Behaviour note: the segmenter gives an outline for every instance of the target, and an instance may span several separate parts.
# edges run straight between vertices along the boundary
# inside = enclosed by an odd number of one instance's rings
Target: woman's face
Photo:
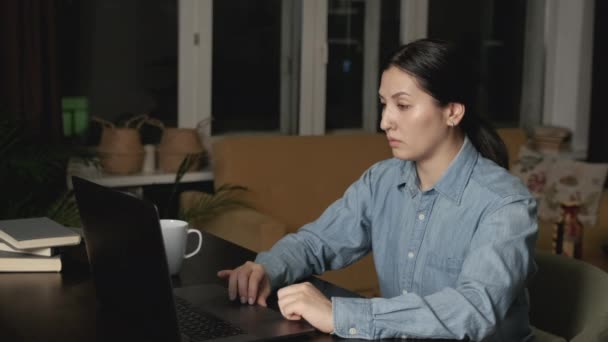
[[[382,116],[380,127],[386,134],[394,156],[398,159],[419,161],[431,158],[447,137],[449,129],[448,106],[442,108],[435,99],[419,87],[418,83],[415,77],[393,66],[383,72],[379,92],[380,100],[383,105]]]

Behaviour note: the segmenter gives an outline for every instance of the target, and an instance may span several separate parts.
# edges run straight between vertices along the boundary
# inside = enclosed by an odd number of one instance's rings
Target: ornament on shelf
[[[571,202],[563,202],[560,204],[561,208],[561,216],[558,221],[554,223],[553,244],[553,252],[556,254],[560,254],[577,259],[581,259],[582,255],[583,226],[578,217],[578,213],[580,206],[578,202],[573,201]]]

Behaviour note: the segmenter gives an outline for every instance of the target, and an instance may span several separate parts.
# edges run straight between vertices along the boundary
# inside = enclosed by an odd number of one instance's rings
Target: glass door
[[[245,0],[222,0],[213,2],[212,85],[212,103],[211,110],[212,122],[211,131],[213,135],[234,132],[274,132],[291,133],[295,132],[294,121],[296,107],[292,105],[297,99],[293,90],[293,80],[297,78],[297,68],[294,67],[297,45],[292,43],[297,36],[297,20],[294,19],[296,1],[266,0],[253,1]]]
[[[375,1],[363,0],[328,0],[328,20],[327,35],[328,57],[326,73],[326,89],[325,128],[327,132],[345,131],[377,131],[379,112],[377,90],[384,60],[399,44],[399,30],[400,26],[399,13],[400,2],[396,0]]]

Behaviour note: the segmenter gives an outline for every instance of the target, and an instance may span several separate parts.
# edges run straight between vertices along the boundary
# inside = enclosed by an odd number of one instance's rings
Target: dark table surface
[[[63,254],[64,270],[60,273],[0,273],[0,340],[4,342],[15,341],[94,341],[101,340],[100,321],[101,317],[97,308],[93,284],[90,276],[83,245],[66,249]],[[209,234],[205,234],[204,246],[199,254],[185,261],[179,276],[172,278],[174,287],[185,286],[213,282],[225,285],[216,275],[218,270],[237,266],[255,257],[255,253]],[[357,296],[352,293],[315,278],[311,280],[328,296]],[[298,338],[302,340],[332,340],[332,336],[316,333],[309,336]]]
[[[90,276],[83,245],[64,250],[62,258],[64,262],[64,270],[60,273],[0,273],[0,341],[7,342],[16,341],[102,341],[100,327],[103,323],[98,312],[92,280]],[[216,277],[217,270],[233,268],[248,260],[253,260],[255,253],[209,234],[205,234],[203,247],[200,253],[193,257],[185,260],[179,276],[172,278],[173,286],[178,287],[212,282],[224,285],[226,283]],[[316,278],[309,280],[327,296],[356,297],[356,294]],[[307,336],[301,336],[295,339],[301,341],[332,341],[340,338],[317,332]],[[277,305],[271,299],[270,306]]]

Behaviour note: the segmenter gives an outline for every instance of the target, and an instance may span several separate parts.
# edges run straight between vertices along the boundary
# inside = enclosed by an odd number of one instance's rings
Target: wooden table
[[[0,340],[4,342],[19,341],[103,341],[101,327],[103,323],[97,310],[94,288],[85,259],[84,250],[81,246],[65,253],[66,264],[63,273],[0,273]],[[237,266],[255,257],[255,253],[209,234],[205,234],[204,247],[198,255],[185,261],[179,276],[172,279],[174,287],[213,282],[225,284],[215,276],[218,270]],[[327,296],[357,297],[359,295],[313,277],[310,281]],[[337,340],[337,337],[320,333],[314,333],[305,337],[300,336],[295,340],[326,341]]]

